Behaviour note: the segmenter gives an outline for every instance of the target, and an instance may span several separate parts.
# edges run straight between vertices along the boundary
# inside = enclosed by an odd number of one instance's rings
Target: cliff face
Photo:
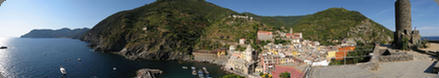
[[[26,34],[21,36],[21,38],[67,38],[78,39],[86,32],[90,30],[87,28],[78,29],[74,29],[72,30],[67,28],[63,28],[63,29],[56,30],[46,29],[39,29],[33,30],[30,32]]]
[[[200,36],[203,32],[204,28],[210,25],[214,22],[227,16],[234,12],[230,10],[216,6],[203,0],[159,0],[155,2],[132,10],[119,12],[105,19],[99,23],[84,36],[82,40],[90,42],[91,46],[98,51],[109,52],[114,52],[122,55],[130,59],[145,59],[162,60],[185,59],[189,58],[191,53],[194,49],[192,48],[195,44]]]

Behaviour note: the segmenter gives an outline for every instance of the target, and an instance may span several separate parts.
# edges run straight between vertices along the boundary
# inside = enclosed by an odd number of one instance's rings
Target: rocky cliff
[[[230,15],[235,12],[232,11],[201,0],[159,0],[153,3],[131,10],[120,12],[108,17],[99,23],[86,34],[82,39],[83,40],[89,42],[93,48],[98,51],[109,52],[114,52],[122,55],[130,59],[142,59],[165,60],[184,59],[188,59],[192,51],[194,51],[193,46],[197,43],[199,38],[204,31],[204,28],[207,27],[217,21]]]

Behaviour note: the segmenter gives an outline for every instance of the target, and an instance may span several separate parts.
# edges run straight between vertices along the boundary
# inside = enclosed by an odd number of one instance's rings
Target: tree
[[[244,78],[244,77],[237,75],[233,74],[229,74],[222,77],[223,78]]]
[[[402,45],[401,49],[404,50],[408,50],[410,48],[409,45],[409,39],[407,38],[403,38],[402,40],[402,44],[401,47]]]
[[[289,72],[284,72],[279,75],[281,78],[290,78],[291,77]]]

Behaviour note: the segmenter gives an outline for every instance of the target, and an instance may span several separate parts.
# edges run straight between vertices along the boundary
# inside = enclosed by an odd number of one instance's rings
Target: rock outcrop
[[[136,74],[137,74],[135,78],[159,78],[159,75],[163,73],[164,72],[158,69],[152,69],[144,68],[146,69],[142,69],[138,70]]]

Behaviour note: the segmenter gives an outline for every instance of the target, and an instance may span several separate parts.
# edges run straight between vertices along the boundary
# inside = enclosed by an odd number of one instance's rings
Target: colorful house
[[[239,40],[239,44],[242,44],[240,45],[245,44],[246,39],[242,38],[240,39]]]
[[[355,50],[356,47],[354,46],[346,46],[348,47],[344,47],[338,48],[338,52],[336,54],[336,60],[343,60],[345,56],[347,56],[348,53]]]
[[[346,55],[347,57],[348,52],[336,52],[335,57],[336,60],[343,60]]]
[[[303,38],[302,33],[287,33],[285,36],[290,39],[302,39]]]
[[[336,51],[329,51],[327,57],[329,59],[335,58],[336,56]]]

